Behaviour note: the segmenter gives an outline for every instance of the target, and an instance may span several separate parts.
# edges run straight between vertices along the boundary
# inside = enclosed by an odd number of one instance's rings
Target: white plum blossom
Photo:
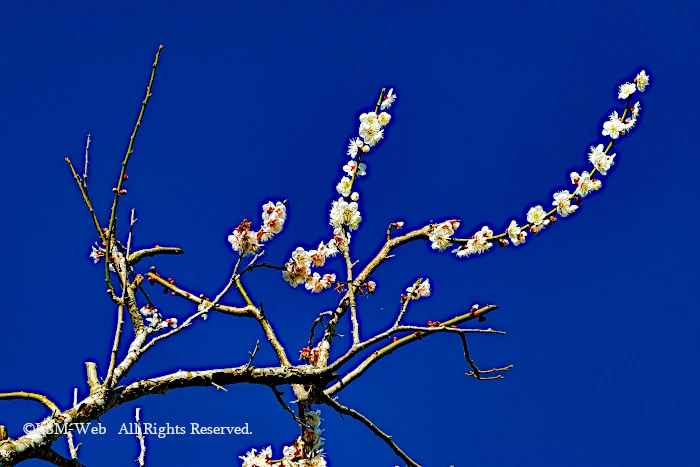
[[[375,112],[361,114],[359,118],[361,122],[359,130],[359,136],[363,138],[365,143],[370,146],[374,146],[379,141],[383,138],[383,130]]]
[[[389,122],[391,118],[391,115],[385,112],[381,112],[378,117],[378,119],[377,119],[381,126],[386,126]]]
[[[634,81],[636,84],[637,88],[640,92],[644,92],[646,87],[649,83],[649,77],[646,73],[644,69],[635,77]]]
[[[610,116],[608,121],[604,123],[603,127],[602,136],[609,136],[613,139],[617,139],[620,135],[621,132],[624,132],[625,128],[624,124],[621,121],[618,116],[617,111],[613,111],[613,112]]]
[[[352,188],[352,182],[350,178],[348,177],[343,177],[336,187],[337,192],[342,195],[346,197],[350,195]]]
[[[352,158],[353,158],[357,155],[359,150],[362,150],[364,143],[361,138],[351,138],[348,146],[347,155],[348,155]]]
[[[311,277],[307,278],[305,286],[307,290],[309,290],[313,293],[318,293],[326,289],[330,288],[336,279],[335,274],[326,274],[322,276],[319,273],[315,272]]]
[[[262,245],[258,241],[257,234],[248,230],[241,225],[234,230],[233,234],[228,236],[228,240],[234,251],[238,251],[240,255],[244,257],[257,252]]]
[[[358,165],[356,161],[350,160],[344,167],[343,165],[343,169],[349,176],[356,172],[358,176],[362,176],[366,175],[366,164],[362,163]]]
[[[481,230],[476,233],[468,240],[466,245],[462,245],[458,248],[452,251],[458,257],[467,257],[476,253],[480,254],[488,250],[492,247],[493,243],[487,239],[493,235],[493,231],[486,226],[483,226]]]
[[[267,221],[271,215],[275,214],[284,222],[286,219],[286,205],[282,202],[277,202],[276,204],[271,201],[262,206],[263,213],[262,216],[263,221]]]
[[[330,225],[336,228],[339,228],[346,225],[350,230],[356,230],[361,222],[362,218],[359,212],[357,202],[352,202],[348,203],[342,197],[332,203],[332,208],[330,212]]]
[[[432,249],[436,249],[442,252],[451,245],[450,238],[455,232],[455,230],[460,226],[460,221],[456,220],[448,220],[434,227],[429,234],[429,239],[432,243],[431,245]],[[401,223],[398,228],[404,224]]]
[[[597,179],[591,179],[589,172],[585,171],[580,174],[580,176],[577,172],[573,172],[570,174],[572,183],[578,186],[574,193],[574,194],[582,197],[586,197],[591,191],[601,189],[602,183]]]
[[[431,295],[431,286],[429,280],[430,279],[426,279],[420,283],[417,287],[413,285],[407,288],[406,291],[413,299],[417,299],[423,297],[427,297]]]
[[[635,84],[628,82],[624,84],[619,86],[618,100],[619,99],[625,99],[628,97],[637,90]]]
[[[91,258],[92,258],[95,264],[98,263],[99,259],[105,256],[105,250],[101,248],[96,248],[93,244],[92,249],[92,250],[89,256]]]
[[[155,309],[151,317],[145,318],[151,328],[156,331],[164,329],[170,327],[177,328],[177,319],[175,318],[163,319]]]
[[[386,95],[385,95],[380,108],[381,110],[385,110],[386,108],[390,108],[392,104],[393,104],[397,97],[397,95],[393,93],[393,88],[391,88]]]
[[[641,110],[641,104],[638,100],[630,110],[632,114],[633,118],[635,118],[635,119],[639,117]]]
[[[517,224],[516,220],[512,220],[509,226],[506,231],[513,245],[517,246],[522,243],[525,243],[527,234],[527,232],[522,230]]]
[[[321,254],[325,256],[326,258],[335,256],[338,252],[336,245],[329,241],[327,245],[321,242],[317,248],[316,251]]]
[[[148,316],[154,314],[158,314],[158,310],[154,308],[147,304],[140,308],[140,311],[143,315]]]
[[[556,206],[557,211],[562,217],[566,217],[574,212],[578,209],[578,205],[570,205],[570,194],[568,190],[563,190],[554,194],[554,201],[551,205]]]
[[[332,248],[334,252],[333,255],[339,251],[344,251],[349,243],[351,238],[351,234],[349,232],[345,232],[342,227],[338,227],[334,229],[334,234],[332,239],[328,243],[329,248]]]
[[[350,195],[350,199],[353,201],[358,201],[359,199],[359,194],[358,192],[354,192]]]
[[[283,279],[291,284],[291,286],[295,288],[299,285],[305,283],[311,274],[310,266],[312,261],[308,251],[307,253],[302,247],[297,247],[295,251],[292,254],[291,260],[285,264],[285,270],[283,273]]]
[[[322,241],[316,250],[312,250],[308,251],[308,254],[311,264],[316,267],[322,267],[325,263],[326,258],[333,256],[338,252],[335,245],[330,243],[326,246]]]
[[[606,175],[611,166],[614,165],[614,158],[616,154],[609,156],[605,154],[604,147],[601,143],[596,147],[591,146],[591,152],[587,155],[589,156],[589,160],[594,166],[602,175]]]
[[[261,450],[260,454],[256,454],[257,449],[253,449],[247,452],[245,456],[239,456],[243,461],[242,467],[267,467],[270,465],[268,461],[272,458],[272,454],[271,445],[266,448]]]
[[[538,232],[546,227],[550,222],[550,220],[546,218],[546,213],[540,205],[534,207],[530,208],[527,214],[527,219],[531,226],[531,231],[534,233]]]

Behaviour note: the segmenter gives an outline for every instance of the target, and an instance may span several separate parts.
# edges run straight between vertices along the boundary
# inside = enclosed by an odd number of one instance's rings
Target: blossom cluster
[[[459,257],[467,257],[475,253],[482,253],[490,249],[494,240],[498,240],[500,247],[511,243],[515,246],[525,243],[528,231],[535,235],[558,219],[552,214],[556,213],[561,217],[566,217],[574,213],[578,208],[582,198],[602,187],[602,181],[592,177],[596,171],[605,176],[614,164],[615,154],[607,154],[614,141],[634,128],[641,111],[641,105],[639,101],[630,107],[629,102],[631,95],[637,91],[643,92],[649,84],[649,77],[643,69],[634,79],[632,83],[626,82],[618,87],[618,98],[628,100],[622,117],[614,110],[603,124],[602,136],[608,136],[611,140],[607,147],[602,144],[591,146],[588,155],[588,160],[593,166],[593,171],[570,172],[571,183],[576,186],[573,192],[566,190],[560,190],[554,193],[552,205],[554,209],[547,213],[540,204],[529,209],[526,216],[528,224],[522,227],[513,219],[505,233],[494,237],[492,231],[485,226],[464,243],[464,239],[451,239],[456,226],[452,229],[448,222],[439,225],[432,230],[429,236],[433,249],[443,251],[453,243],[463,243],[457,248],[451,251]],[[631,117],[624,118],[628,111]]]
[[[335,274],[326,274],[322,275],[317,272],[311,273],[311,266],[322,267],[325,263],[326,259],[333,256],[338,253],[342,241],[337,241],[335,237],[325,244],[322,241],[316,249],[307,251],[301,247],[297,247],[293,253],[291,259],[285,265],[285,270],[282,277],[294,288],[305,283],[305,288],[313,293],[318,293],[326,289],[330,288],[336,279]]]
[[[352,189],[356,178],[366,175],[367,166],[362,161],[362,157],[384,137],[384,129],[391,119],[391,115],[383,111],[391,107],[397,97],[392,88],[384,97],[379,107],[383,110],[378,115],[377,110],[360,114],[360,124],[358,132],[359,136],[351,138],[346,154],[352,158],[343,167],[344,175],[336,186],[336,191],[342,196],[331,203],[329,224],[334,228],[332,239],[325,243],[321,242],[315,250],[306,251],[303,247],[297,247],[291,258],[285,265],[282,278],[295,288],[302,284],[313,293],[330,288],[337,278],[334,274],[311,273],[311,267],[322,267],[326,259],[346,250],[351,238],[350,232],[358,229],[362,219],[358,204],[359,194]],[[337,290],[342,291],[342,284],[338,284]]]
[[[150,328],[155,331],[161,330],[170,327],[175,328],[177,327],[178,319],[174,318],[163,319],[163,318],[156,308],[154,308],[150,305],[145,305],[139,310],[145,316],[147,316],[146,320],[149,324]]]
[[[228,240],[234,251],[236,251],[243,257],[256,253],[265,241],[269,240],[276,234],[281,232],[286,220],[286,208],[283,202],[274,203],[271,201],[262,206],[262,216],[263,224],[257,232],[251,231],[251,223],[245,220],[238,226],[234,230],[232,234],[228,236]]]
[[[451,245],[450,238],[455,232],[455,230],[460,226],[460,221],[456,220],[448,220],[434,227],[429,234],[429,240],[432,242],[431,247],[442,252]]]
[[[291,446],[285,446],[283,449],[283,458],[275,463],[283,467],[326,467],[327,465],[322,447],[325,440],[321,435],[324,430],[320,429],[320,424],[322,420],[320,417],[320,410],[314,411],[307,411],[304,416],[305,429],[302,436],[296,439]],[[268,467],[274,464],[270,460],[272,456],[272,452],[271,445],[257,453],[257,448],[247,452],[245,456],[239,456],[243,461],[242,467]]]
[[[493,231],[486,226],[485,225],[482,229],[471,236],[467,243],[452,251],[458,257],[463,257],[475,254],[480,254],[488,250],[492,247],[492,243],[487,239],[493,235]]]

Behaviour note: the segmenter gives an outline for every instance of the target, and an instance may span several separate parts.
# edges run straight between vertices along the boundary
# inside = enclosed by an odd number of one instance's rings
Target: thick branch
[[[275,386],[303,383],[322,384],[326,374],[322,371],[304,366],[287,368],[278,367],[266,368],[247,368],[241,366],[236,368],[228,368],[199,371],[181,371],[163,376],[139,381],[126,386],[118,387],[113,391],[91,395],[72,408],[53,417],[49,417],[38,423],[33,431],[17,439],[0,441],[0,465],[13,465],[30,458],[34,458],[47,449],[62,434],[61,427],[66,423],[87,423],[96,419],[114,407],[153,394],[163,394],[174,389],[193,387],[208,387],[212,385],[226,386],[234,384],[247,383]]]

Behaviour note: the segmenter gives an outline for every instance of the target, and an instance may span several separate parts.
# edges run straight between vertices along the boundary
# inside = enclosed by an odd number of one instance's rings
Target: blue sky
[[[183,247],[186,255],[143,262],[192,291],[213,296],[228,280],[235,256],[225,238],[244,217],[258,222],[262,203],[287,198],[289,218],[284,232],[266,246],[265,260],[282,265],[297,246],[310,248],[331,235],[328,214],[342,170],[347,142],[357,131],[359,113],[371,109],[382,86],[398,93],[385,139],[367,156],[368,175],[359,180],[361,227],[353,236],[353,256],[364,264],[380,248],[388,223],[403,220],[409,229],[452,218],[463,220],[457,235],[467,237],[486,224],[499,233],[535,205],[550,206],[553,192],[571,188],[569,172],[588,170],[588,146],[608,142],[600,133],[607,114],[624,106],[616,88],[645,68],[652,78],[649,89],[632,97],[643,104],[637,127],[615,143],[616,163],[603,179],[603,189],[586,198],[579,211],[516,248],[511,246],[464,260],[432,251],[426,242],[408,245],[376,273],[377,295],[359,300],[363,337],[383,329],[395,320],[401,292],[418,277],[430,277],[434,295],[411,305],[406,318],[412,325],[449,318],[480,302],[500,305],[480,327],[492,327],[508,334],[469,336],[470,352],[480,368],[514,364],[504,380],[480,382],[468,377],[459,338],[436,335],[393,353],[342,392],[339,401],[365,414],[424,466],[565,466],[691,465],[700,424],[698,395],[697,216],[697,143],[698,9],[692,2],[464,2],[460,4],[412,2],[347,3],[215,2],[202,5],[182,1],[104,6],[93,3],[17,2],[5,6],[0,24],[0,122],[4,168],[2,258],[3,367],[0,391],[28,390],[47,394],[62,407],[70,406],[74,386],[86,397],[84,361],[95,361],[105,371],[116,313],[104,290],[103,269],[87,258],[96,234],[63,158],[81,162],[86,135],[91,133],[90,186],[98,216],[106,220],[113,188],[159,43],[164,45],[153,94],[129,167],[128,194],[120,203],[120,219],[136,208],[135,246],[170,245]],[[78,436],[85,465],[126,466],[138,455],[135,438],[117,433],[140,405],[144,421],[166,424],[249,425],[252,435],[148,437],[148,465],[235,465],[248,448],[272,445],[276,454],[297,435],[294,423],[266,387],[234,386],[226,393],[208,387],[177,391],[117,408],[100,419],[108,434]],[[275,359],[256,323],[215,314],[149,352],[127,380],[177,371],[241,365],[260,338],[257,366],[274,365]],[[289,287],[275,270],[257,270],[244,281],[255,301],[260,300],[291,356],[304,347],[311,321],[338,301],[335,291],[316,295]],[[322,408],[330,467],[402,465],[389,448],[359,423]],[[28,401],[1,402],[0,421],[13,437],[48,414],[42,406]],[[153,287],[151,294],[163,313],[184,320],[194,307]],[[241,305],[234,292],[224,302]],[[327,268],[341,272],[340,259]],[[54,445],[64,454],[64,439]]]

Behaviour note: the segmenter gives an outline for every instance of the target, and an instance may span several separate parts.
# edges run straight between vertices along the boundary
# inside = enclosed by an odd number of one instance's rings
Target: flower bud
[[[129,178],[127,174],[125,173],[123,176],[123,180],[128,180],[128,178]]]
[[[127,190],[125,189],[121,189],[119,192],[120,195],[125,195],[127,192]]]
[[[367,145],[364,145],[361,149],[363,153],[367,153],[370,149],[371,148]]]
[[[358,201],[359,199],[359,193],[355,192],[353,192],[350,197],[352,201]]]

